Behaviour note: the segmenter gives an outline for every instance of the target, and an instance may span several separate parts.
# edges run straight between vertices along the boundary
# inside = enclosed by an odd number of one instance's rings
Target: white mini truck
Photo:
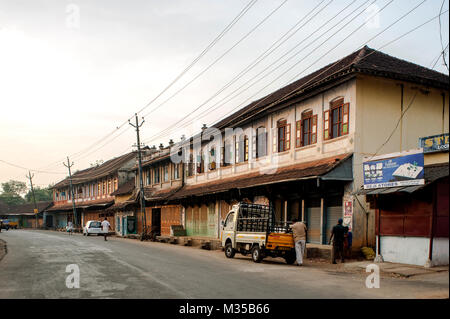
[[[284,258],[288,264],[293,264],[296,259],[294,242],[292,233],[287,224],[277,226],[275,222],[275,216],[273,208],[270,206],[255,204],[250,204],[242,202],[234,205],[222,223],[221,243],[224,248],[226,257],[232,259],[237,251],[245,256],[250,253],[253,261],[259,263],[267,256]]]

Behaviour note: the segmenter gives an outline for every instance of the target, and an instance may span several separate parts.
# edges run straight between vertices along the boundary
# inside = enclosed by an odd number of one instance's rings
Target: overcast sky
[[[75,163],[74,170],[87,168],[98,160],[107,160],[131,150],[137,136],[127,124],[115,129],[153,99],[215,39],[249,2],[242,0],[137,0],[130,1],[106,0],[65,1],[61,0],[0,0],[0,183],[12,179],[26,181],[26,170],[8,165],[1,160],[23,167],[46,172],[35,172],[34,182],[41,187],[65,178],[66,170],[62,162],[68,154]],[[148,115],[142,128],[142,140],[148,145],[167,143],[171,137],[177,142],[181,135],[198,131],[203,123],[212,124],[231,111],[286,84],[297,74],[305,75],[356,50],[368,40],[424,0],[395,0],[351,37],[344,41],[345,37],[391,0],[380,0],[324,43],[326,39],[371,3],[370,2],[344,20],[346,16],[367,0],[258,0],[208,53],[163,95],[141,112],[141,116],[158,107],[155,111]],[[381,50],[386,53],[428,67],[441,51],[439,20],[434,21]],[[176,129],[158,138],[153,137],[201,105],[272,45],[311,10],[322,2],[313,13],[323,10],[287,41],[249,72],[187,119],[185,129]],[[442,0],[429,0],[408,16],[367,45],[376,49],[438,14]],[[273,72],[226,104],[218,102],[275,61]],[[259,27],[198,78],[167,102],[160,105],[193,79],[278,7]],[[449,16],[447,12],[442,18],[443,46],[448,44]],[[298,43],[299,54],[282,66],[278,67],[288,56],[280,58]],[[347,9],[312,36],[315,31],[347,5]],[[442,60],[436,65],[436,70],[448,74]],[[202,118],[199,114],[215,104],[217,108]],[[90,148],[92,144],[114,131],[114,135]],[[444,11],[448,9],[449,0],[445,0]]]

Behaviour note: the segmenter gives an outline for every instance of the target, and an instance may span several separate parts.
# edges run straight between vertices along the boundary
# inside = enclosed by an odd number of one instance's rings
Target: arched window
[[[290,126],[285,119],[282,119],[277,122],[277,145],[274,145],[274,150],[277,152],[282,152],[286,151],[290,149]]]
[[[247,135],[243,134],[236,138],[236,144],[235,148],[236,152],[235,151],[236,159],[236,163],[242,163],[240,162],[248,161],[249,157],[249,140]]]
[[[267,134],[266,129],[263,125],[256,130],[256,134],[253,145],[253,156],[254,158],[258,158],[263,157],[267,155]]]

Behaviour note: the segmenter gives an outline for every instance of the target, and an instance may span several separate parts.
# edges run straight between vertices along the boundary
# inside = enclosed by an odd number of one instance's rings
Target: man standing
[[[67,226],[67,230],[69,233],[69,235],[72,235],[73,231],[73,224],[71,220],[69,220]]]
[[[306,233],[307,229],[306,225],[302,222],[300,222],[296,219],[293,219],[293,223],[290,227],[292,228],[295,245],[297,264],[298,266],[302,266],[303,262],[303,257],[305,249],[306,243]]]
[[[344,241],[346,230],[344,226],[341,224],[343,224],[343,220],[341,217],[338,221],[338,224],[333,227],[331,235],[329,242],[330,245],[332,239],[333,241],[333,252],[332,263],[336,265],[336,257],[338,253],[339,253],[341,260],[341,262],[344,262]]]
[[[109,231],[110,225],[110,224],[106,217],[105,217],[104,221],[101,223],[103,230],[104,236],[104,240],[107,241],[107,236]]]

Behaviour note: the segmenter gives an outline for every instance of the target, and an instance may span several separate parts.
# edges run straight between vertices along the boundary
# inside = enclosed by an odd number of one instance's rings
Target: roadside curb
[[[0,240],[0,262],[7,253],[7,245],[6,241],[5,241],[1,239]]]

